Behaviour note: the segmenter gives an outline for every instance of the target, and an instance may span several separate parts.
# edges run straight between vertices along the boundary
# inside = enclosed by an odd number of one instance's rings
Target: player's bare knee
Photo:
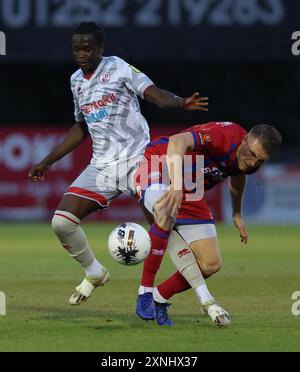
[[[223,263],[221,258],[218,258],[214,264],[213,266],[214,272],[214,273],[219,272],[222,268]]]
[[[203,263],[198,262],[199,265],[204,276],[208,277],[220,271],[222,267],[222,260],[223,259],[219,258],[214,261],[216,262],[210,263]]]

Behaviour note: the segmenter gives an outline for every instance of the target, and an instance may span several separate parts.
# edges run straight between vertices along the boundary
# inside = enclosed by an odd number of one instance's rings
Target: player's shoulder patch
[[[112,56],[108,58],[110,58],[110,62],[116,64],[119,71],[128,71],[128,67],[131,68],[133,67],[128,63],[128,62],[121,58],[117,56]]]
[[[141,71],[137,69],[137,68],[129,64],[129,67],[136,73],[141,73]]]

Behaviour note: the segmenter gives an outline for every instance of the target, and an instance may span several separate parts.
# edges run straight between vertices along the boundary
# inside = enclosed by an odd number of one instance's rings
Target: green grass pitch
[[[0,224],[0,290],[7,295],[7,316],[0,316],[0,351],[174,351],[178,352],[219,351],[300,351],[300,317],[292,315],[292,293],[300,290],[300,227],[249,227],[250,239],[248,246],[240,244],[237,232],[233,227],[219,226],[218,231],[224,262],[223,270],[208,281],[208,285],[220,304],[234,316],[232,326],[225,329],[214,328],[209,318],[201,318],[197,298],[191,290],[173,298],[170,313],[176,327],[158,327],[155,322],[144,322],[135,316],[135,303],[142,265],[134,267],[124,267],[114,262],[108,255],[106,242],[113,225],[85,224],[84,228],[97,257],[108,267],[112,275],[111,282],[96,290],[87,303],[75,308],[70,307],[67,303],[70,293],[83,277],[81,269],[59,245],[48,224]],[[157,279],[162,280],[174,271],[167,254]]]

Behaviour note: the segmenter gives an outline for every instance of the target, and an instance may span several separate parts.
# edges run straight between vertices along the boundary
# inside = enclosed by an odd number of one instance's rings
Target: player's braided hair
[[[90,21],[92,22],[81,22],[78,27],[74,30],[73,34],[75,35],[80,34],[92,34],[96,43],[100,46],[102,46],[103,45],[105,40],[103,28],[99,26],[94,22]]]
[[[252,129],[249,134],[250,134],[256,137],[259,141],[262,146],[267,153],[267,154],[271,156],[279,151],[279,149],[282,143],[282,136],[277,129],[273,127],[268,125],[262,124],[263,125],[258,125],[252,128]]]

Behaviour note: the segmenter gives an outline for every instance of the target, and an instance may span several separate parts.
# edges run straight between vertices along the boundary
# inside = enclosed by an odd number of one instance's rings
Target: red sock
[[[151,240],[151,250],[149,255],[144,263],[143,273],[141,283],[142,286],[149,287],[153,287],[156,274],[161,264],[163,257],[168,245],[168,241],[170,233],[170,231],[166,231],[161,229],[155,222],[150,229],[149,233]]]
[[[190,285],[182,275],[178,272],[175,273],[175,274],[170,277],[165,281],[158,286],[157,289],[161,296],[167,300],[173,296],[174,294],[179,293],[185,291],[190,288],[191,288]]]

